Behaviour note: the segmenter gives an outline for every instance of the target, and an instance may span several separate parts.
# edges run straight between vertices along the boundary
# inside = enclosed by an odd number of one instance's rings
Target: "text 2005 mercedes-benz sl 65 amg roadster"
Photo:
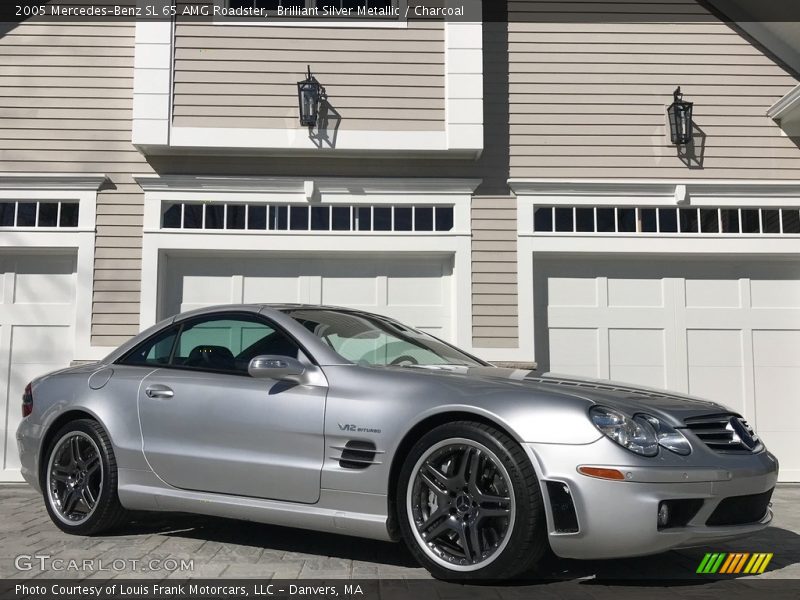
[[[37,378],[26,387],[22,405],[24,418],[17,434],[23,475],[42,495],[53,522],[65,532],[90,536],[121,524],[129,509],[194,512],[386,540],[403,539],[417,559],[436,576],[447,579],[509,578],[529,572],[550,548],[556,556],[578,558],[619,557],[657,553],[673,548],[714,543],[759,531],[771,521],[770,500],[779,465],[742,417],[719,404],[661,391],[494,367],[433,337],[385,317],[349,309],[294,305],[238,305],[202,309],[167,319],[131,340],[100,362],[67,369]]]

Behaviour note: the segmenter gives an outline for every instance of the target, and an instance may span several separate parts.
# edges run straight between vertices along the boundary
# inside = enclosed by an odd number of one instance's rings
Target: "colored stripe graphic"
[[[747,553],[740,553],[738,562],[734,566],[731,572],[736,574],[740,573],[746,561],[750,555]]]
[[[773,557],[773,553],[754,553],[744,570],[744,573],[749,574],[759,574],[765,571],[766,567]]]
[[[704,557],[697,568],[696,573],[701,574],[738,574],[742,573],[747,574],[763,574],[775,554],[771,553],[706,553]]]

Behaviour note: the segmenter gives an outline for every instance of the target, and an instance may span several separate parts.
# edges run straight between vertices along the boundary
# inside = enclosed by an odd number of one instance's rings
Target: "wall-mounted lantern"
[[[300,125],[312,128],[316,126],[319,118],[319,110],[320,102],[327,98],[325,89],[312,74],[308,65],[308,75],[305,80],[298,82],[298,95],[300,114]]]
[[[671,134],[671,140],[672,144],[680,146],[689,144],[692,140],[693,128],[692,113],[693,115],[693,103],[684,101],[680,86],[674,92],[674,100],[668,109],[668,115]]]

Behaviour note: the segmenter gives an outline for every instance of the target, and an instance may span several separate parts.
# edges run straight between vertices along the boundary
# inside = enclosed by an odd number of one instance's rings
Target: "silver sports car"
[[[403,539],[419,562],[440,578],[508,578],[530,571],[549,549],[558,556],[587,559],[641,555],[735,538],[761,530],[771,522],[770,500],[779,465],[741,416],[716,403],[655,390],[494,367],[444,342],[385,317],[349,309],[293,305],[235,305],[197,310],[167,319],[131,340],[100,362],[67,369],[38,378],[26,386],[22,407],[24,418],[17,434],[23,476],[42,494],[53,523],[68,533],[92,535],[124,522],[127,509],[193,512],[387,540]]]

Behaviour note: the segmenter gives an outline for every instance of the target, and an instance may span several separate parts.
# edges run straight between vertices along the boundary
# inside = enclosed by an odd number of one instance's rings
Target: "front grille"
[[[712,450],[724,453],[752,453],[761,450],[761,445],[754,431],[747,422],[738,415],[731,413],[721,413],[685,419],[685,427],[692,432]],[[738,420],[738,424],[733,422]]]
[[[722,500],[706,522],[707,526],[716,526],[739,525],[758,522],[766,515],[774,488],[762,493],[751,495],[729,497]]]

